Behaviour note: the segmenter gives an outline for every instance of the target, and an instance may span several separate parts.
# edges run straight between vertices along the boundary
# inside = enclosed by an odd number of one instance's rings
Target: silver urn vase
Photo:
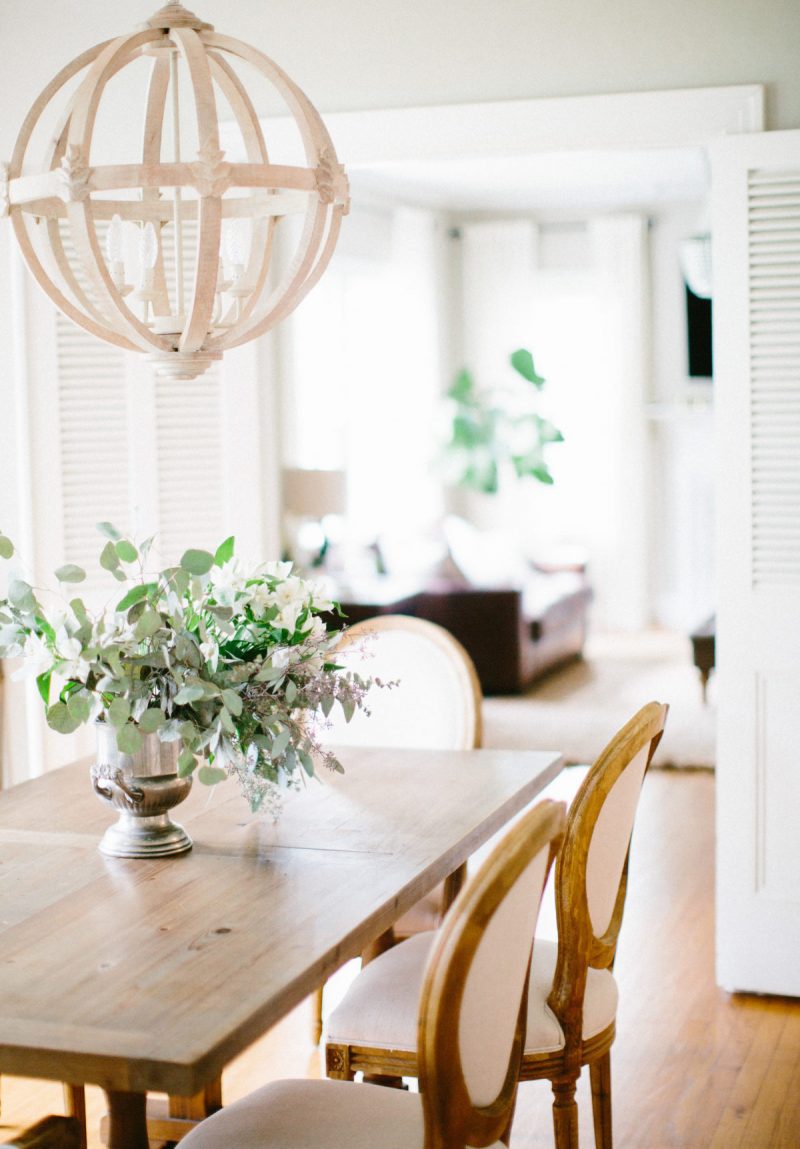
[[[168,812],[187,797],[192,787],[192,777],[178,777],[177,768],[180,742],[161,742],[157,733],[143,735],[142,747],[134,754],[126,754],[117,749],[115,728],[99,722],[96,726],[97,758],[91,769],[93,787],[98,796],[119,811],[119,820],[106,831],[99,845],[100,852],[115,857],[149,858],[177,854],[191,849],[192,841],[184,828],[171,820]]]

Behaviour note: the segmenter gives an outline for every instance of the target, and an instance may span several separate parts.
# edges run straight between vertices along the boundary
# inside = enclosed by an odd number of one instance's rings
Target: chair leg
[[[87,1123],[85,1089],[83,1085],[74,1085],[65,1083],[63,1087],[65,1106],[67,1116],[76,1118],[80,1127],[80,1149],[87,1149]]]
[[[326,1073],[329,1078],[348,1081],[354,1081],[355,1073],[350,1066],[350,1046],[327,1044],[326,1049]]]
[[[554,1096],[553,1107],[553,1115],[555,1142],[556,1149],[579,1149],[578,1107],[575,1098],[577,1079],[572,1078],[551,1081]]]
[[[312,1042],[315,1046],[319,1044],[321,1038],[323,1026],[323,997],[324,987],[320,986],[313,994],[311,999],[312,1003]]]
[[[612,1111],[611,1088],[611,1067],[610,1050],[600,1058],[590,1064],[590,1074],[595,1141],[596,1149],[612,1149]]]

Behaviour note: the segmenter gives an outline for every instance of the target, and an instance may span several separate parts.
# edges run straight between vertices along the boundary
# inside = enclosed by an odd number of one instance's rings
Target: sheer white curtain
[[[649,365],[647,220],[637,214],[593,218],[572,229],[538,227],[529,221],[491,221],[463,227],[464,361],[482,382],[495,382],[515,347],[528,346],[547,383],[541,396],[541,410],[564,432],[565,442],[552,448],[549,457],[556,484],[549,489],[525,480],[491,505],[495,526],[511,532],[530,550],[540,553],[578,545],[588,553],[596,596],[593,618],[599,626],[635,629],[648,622],[647,460],[645,410]]]
[[[355,212],[348,222],[349,233],[325,276],[291,323],[289,353],[284,376],[286,461],[295,466],[344,468],[347,474],[349,528],[367,542],[387,530],[399,535],[412,533],[437,515],[441,504],[430,464],[434,447],[433,430],[440,388],[438,254],[442,239],[440,227],[432,213],[405,207],[394,210]]]

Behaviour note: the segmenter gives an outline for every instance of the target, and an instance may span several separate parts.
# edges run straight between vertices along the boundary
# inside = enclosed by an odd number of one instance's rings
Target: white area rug
[[[670,632],[650,631],[639,634],[598,634],[590,637],[583,662],[573,663],[535,684],[525,696],[486,699],[484,703],[484,746],[560,750],[568,764],[591,763],[616,731],[645,703],[655,700],[671,705],[666,730],[653,763],[658,767],[713,768],[715,760],[715,681],[712,673],[706,705],[702,700],[699,675],[692,662],[690,641],[684,636]]]

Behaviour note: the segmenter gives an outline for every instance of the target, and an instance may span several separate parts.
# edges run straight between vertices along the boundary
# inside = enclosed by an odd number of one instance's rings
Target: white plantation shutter
[[[751,398],[752,419],[751,438],[753,469],[752,504],[752,576],[754,586],[780,585],[800,587],[800,171],[767,171],[756,169],[748,173]]]
[[[58,434],[61,474],[61,517],[63,525],[63,556],[54,560],[75,563],[85,568],[90,577],[86,590],[111,586],[111,576],[99,568],[98,557],[103,541],[95,526],[99,521],[110,521],[123,531],[128,531],[130,523],[129,442],[125,357],[122,351],[93,337],[61,314],[55,313],[55,330],[58,408]]]
[[[717,976],[726,989],[800,995],[800,888],[796,879],[800,869],[800,777],[796,751],[800,740],[800,398],[800,131],[733,136],[719,142],[713,151],[714,347],[717,441],[717,686],[718,708],[717,777]]]
[[[187,383],[159,380],[155,381],[155,425],[157,484],[157,512],[159,552],[166,562],[177,562],[188,547],[215,548],[229,532],[226,522],[226,445],[223,439],[222,387],[219,366],[214,366],[199,379]]]

